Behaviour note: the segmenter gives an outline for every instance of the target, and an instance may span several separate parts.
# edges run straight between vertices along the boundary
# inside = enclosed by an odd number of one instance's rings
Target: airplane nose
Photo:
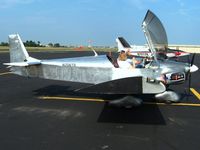
[[[190,72],[193,73],[191,72],[196,72],[199,68],[195,65],[193,65],[190,67]]]

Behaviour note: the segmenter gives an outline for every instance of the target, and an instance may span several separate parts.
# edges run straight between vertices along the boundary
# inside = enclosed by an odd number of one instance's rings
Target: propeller
[[[194,53],[193,52],[192,57],[190,62],[188,58],[188,61],[190,65],[190,69],[188,73],[189,74],[188,77],[188,91],[189,89],[188,93],[190,93],[191,83],[191,73],[197,71],[198,69],[199,68],[195,65],[194,64],[195,57],[196,53]]]
[[[196,53],[193,53],[192,58],[190,63],[191,67],[194,63],[194,60]]]
[[[188,80],[188,93],[190,93],[191,83],[191,73],[189,73]]]
[[[193,72],[197,71],[198,69],[198,68],[195,64],[194,66],[194,61],[196,53],[194,53],[191,60],[190,67],[190,73]]]

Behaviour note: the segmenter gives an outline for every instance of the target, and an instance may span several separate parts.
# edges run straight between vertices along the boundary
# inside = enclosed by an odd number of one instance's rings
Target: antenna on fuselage
[[[97,57],[98,55],[98,54],[92,46],[91,42],[92,44],[92,40],[89,40],[88,43],[89,43],[88,48],[92,48],[90,49],[94,52],[94,56]]]

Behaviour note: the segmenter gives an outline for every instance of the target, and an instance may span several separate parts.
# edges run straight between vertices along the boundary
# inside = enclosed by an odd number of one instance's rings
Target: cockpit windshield
[[[151,43],[150,49],[152,45],[152,47],[154,50],[160,53],[165,53],[167,51],[168,45],[168,41],[166,32],[161,22],[157,16],[149,10],[148,11],[144,19],[142,26],[145,33],[145,35],[149,43],[150,45]]]

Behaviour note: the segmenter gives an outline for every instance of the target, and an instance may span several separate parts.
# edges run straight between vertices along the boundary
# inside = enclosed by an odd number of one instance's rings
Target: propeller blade
[[[190,68],[190,73],[195,72],[199,69],[196,65],[193,64]]]
[[[192,66],[193,66],[196,53],[193,53],[192,58],[190,64]]]
[[[190,93],[191,83],[191,73],[189,73],[188,84],[188,93]]]
[[[190,68],[188,76],[188,92],[190,93],[191,84],[191,80],[192,74],[190,74],[198,70],[199,69],[195,64],[194,66],[194,61],[196,53],[193,53],[192,58],[190,62]],[[189,60],[188,61],[189,63]]]

